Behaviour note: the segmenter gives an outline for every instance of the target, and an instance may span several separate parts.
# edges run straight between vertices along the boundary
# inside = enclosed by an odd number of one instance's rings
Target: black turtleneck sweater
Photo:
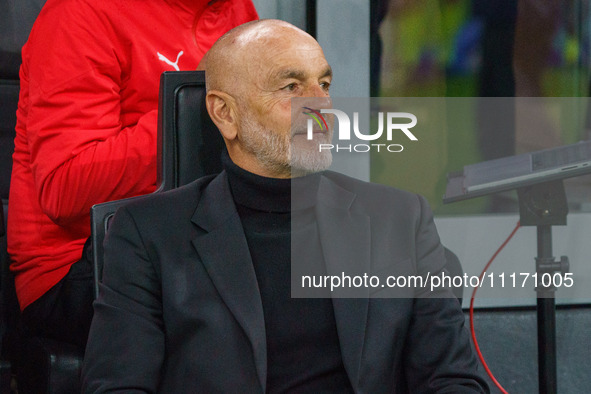
[[[331,298],[291,298],[291,270],[292,250],[298,254],[298,261],[312,262],[313,274],[322,275],[325,271],[318,234],[314,218],[314,208],[320,175],[314,175],[290,180],[260,177],[236,166],[226,154],[223,160],[238,213],[242,222],[258,283],[262,302],[265,322],[267,347],[267,393],[342,393],[353,392],[343,365]],[[298,245],[292,244],[292,237]],[[292,202],[292,189],[295,193]]]

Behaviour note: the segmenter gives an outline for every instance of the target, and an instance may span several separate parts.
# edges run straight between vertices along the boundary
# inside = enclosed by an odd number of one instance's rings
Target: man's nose
[[[307,95],[298,100],[298,105],[305,109],[305,108],[317,110],[332,108],[332,100],[326,91],[320,88],[317,95]],[[315,92],[315,90],[311,90],[311,93]]]

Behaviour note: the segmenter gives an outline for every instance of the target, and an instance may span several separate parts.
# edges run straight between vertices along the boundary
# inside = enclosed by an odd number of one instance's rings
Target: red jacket
[[[21,86],[18,110],[8,215],[8,247],[21,310],[36,300],[66,275],[71,265],[80,258],[83,245],[90,234],[89,212],[93,204],[152,192],[156,185],[156,130],[159,75],[165,70],[195,70],[204,54],[218,37],[234,26],[259,18],[250,0],[222,0],[211,2],[200,0],[48,0],[40,14],[22,51],[23,61],[20,72]]]

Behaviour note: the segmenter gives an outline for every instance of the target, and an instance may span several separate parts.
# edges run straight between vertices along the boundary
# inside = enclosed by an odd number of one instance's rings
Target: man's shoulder
[[[167,191],[157,192],[134,199],[122,206],[134,216],[147,217],[171,217],[175,215],[191,214],[195,210],[196,206],[207,188],[215,179],[220,177],[221,174],[205,176],[183,186]]]
[[[383,201],[390,201],[394,200],[400,203],[416,204],[422,197],[417,194],[390,186],[361,180],[333,171],[325,171],[323,174],[325,178],[338,187],[342,188],[347,191],[353,193],[360,202],[369,203]]]

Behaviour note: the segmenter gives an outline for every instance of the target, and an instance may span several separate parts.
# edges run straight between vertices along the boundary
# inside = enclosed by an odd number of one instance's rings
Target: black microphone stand
[[[555,304],[555,275],[559,274],[561,278],[569,269],[568,257],[563,256],[557,262],[552,254],[552,225],[566,225],[566,218],[568,211],[567,202],[562,179],[533,185],[517,189],[518,193],[520,213],[520,223],[524,226],[537,226],[536,286],[537,300],[537,306],[539,393],[544,394],[557,394],[556,333]]]

